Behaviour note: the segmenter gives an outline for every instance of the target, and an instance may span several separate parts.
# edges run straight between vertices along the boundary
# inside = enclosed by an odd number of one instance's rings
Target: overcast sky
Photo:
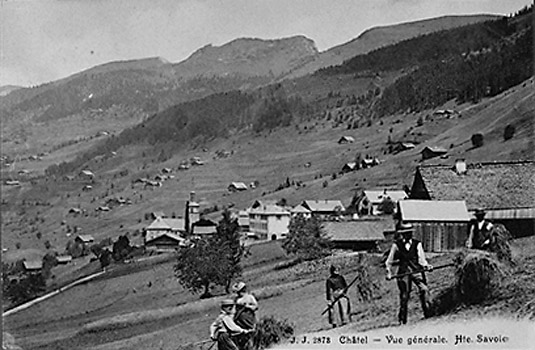
[[[265,39],[272,39],[298,35],[304,35],[313,40],[321,51],[353,39],[370,27],[404,22],[450,14],[509,14],[529,4],[530,0],[250,0],[0,0],[0,85],[34,85],[58,79],[97,65],[110,61],[159,56],[173,62],[178,62],[186,58],[197,49],[207,44],[220,45],[239,37],[255,37]]]

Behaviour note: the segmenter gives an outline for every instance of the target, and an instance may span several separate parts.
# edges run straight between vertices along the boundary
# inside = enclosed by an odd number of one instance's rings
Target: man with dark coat
[[[489,248],[491,244],[492,236],[492,232],[494,227],[491,222],[485,219],[486,212],[482,209],[476,209],[475,213],[474,213],[476,220],[471,222],[468,238],[466,242],[466,247],[470,249],[478,249],[485,250]]]
[[[415,271],[432,270],[432,266],[427,262],[421,242],[412,238],[414,229],[411,224],[400,223],[396,230],[401,237],[393,243],[386,261],[387,279],[392,280],[392,268],[396,259],[399,266],[397,272],[398,275]],[[424,271],[397,278],[397,283],[400,294],[400,308],[398,316],[398,321],[402,324],[407,324],[407,319],[408,303],[413,282],[417,286],[424,315],[424,317],[429,317],[429,291],[427,286]]]

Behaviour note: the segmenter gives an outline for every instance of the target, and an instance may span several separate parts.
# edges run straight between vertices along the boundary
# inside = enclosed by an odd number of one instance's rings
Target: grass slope
[[[88,165],[96,174],[95,181],[51,179],[34,184],[24,183],[22,187],[2,186],[2,246],[9,250],[3,254],[6,261],[12,261],[36,251],[46,252],[44,245],[47,240],[52,244],[51,249],[62,252],[68,240],[80,233],[92,234],[97,241],[129,232],[134,243],[140,243],[141,237],[137,232],[151,222],[144,218],[147,213],[161,210],[170,215],[183,215],[185,202],[193,189],[196,193],[202,208],[231,206],[235,209],[247,208],[255,199],[286,199],[290,205],[295,205],[306,199],[340,199],[347,206],[358,189],[410,186],[416,165],[422,164],[419,152],[426,146],[441,146],[449,149],[448,158],[428,160],[424,163],[441,163],[452,164],[456,158],[464,158],[469,162],[501,160],[533,159],[535,148],[533,142],[535,99],[532,79],[516,87],[476,105],[456,105],[449,103],[443,107],[461,111],[460,117],[451,119],[435,117],[430,110],[422,113],[391,116],[375,122],[369,127],[348,130],[341,126],[334,128],[332,122],[325,119],[307,122],[301,125],[258,134],[248,132],[237,134],[226,139],[217,139],[182,150],[172,159],[159,163],[148,147],[140,146],[120,150],[117,156],[92,162]],[[139,177],[153,177],[165,167],[176,169],[180,161],[199,155],[206,165],[193,167],[186,171],[174,171],[175,178],[163,182],[163,187],[147,188],[132,183]],[[356,153],[379,157],[382,162],[379,166],[342,175],[338,174],[344,164],[354,160]],[[411,141],[420,143],[415,149],[397,154],[386,154],[388,137],[395,141]],[[238,193],[229,193],[226,188],[231,181],[251,182],[257,180],[260,184],[257,188]],[[113,208],[109,213],[94,210],[114,197],[129,198],[133,204]],[[484,147],[473,149],[470,140],[471,135],[478,132],[484,135]],[[503,142],[503,130],[508,123],[516,127],[515,138]],[[304,182],[304,187],[291,187],[275,191],[287,179]],[[336,142],[343,135],[354,136],[356,143],[341,145]],[[67,213],[72,206],[87,210],[84,214],[76,216]],[[233,151],[229,158],[216,158],[217,150]],[[93,186],[92,192],[81,190],[87,183]],[[220,214],[216,212],[209,216],[218,221]],[[419,118],[424,120],[423,126],[416,126]]]
[[[202,301],[182,289],[172,275],[172,262],[153,265],[147,264],[142,268],[131,267],[131,274],[107,278],[68,291],[29,309],[5,318],[5,330],[14,336],[17,344],[26,349],[135,349],[144,348],[175,349],[207,339],[209,325],[218,313],[218,302],[224,295]],[[322,261],[305,263],[283,270],[274,270],[276,262],[265,264],[254,263],[246,268],[243,278],[258,297],[260,306],[259,317],[270,315],[293,322],[297,334],[334,335],[341,331],[324,333],[329,328],[326,317],[320,315],[325,306],[324,280],[333,261],[341,265],[343,274],[349,279],[353,277],[358,259],[350,253],[334,256]],[[502,282],[502,288],[494,298],[476,306],[461,306],[450,313],[424,321],[421,326],[448,324],[491,318],[503,321],[516,317],[523,320],[534,320],[535,307],[531,301],[535,288],[534,236],[517,240],[513,243],[516,266]],[[348,335],[377,329],[394,330],[399,333],[410,329],[419,329],[422,316],[414,294],[409,309],[409,326],[396,328],[398,293],[394,282],[384,280],[384,269],[380,265],[380,255],[368,257],[370,274],[379,287],[371,302],[358,303],[355,290],[351,290],[353,322],[342,329]],[[433,272],[428,277],[431,292],[434,297],[454,280],[452,272],[446,269]],[[455,252],[447,254],[435,254],[429,257],[431,263],[436,266],[452,261]]]

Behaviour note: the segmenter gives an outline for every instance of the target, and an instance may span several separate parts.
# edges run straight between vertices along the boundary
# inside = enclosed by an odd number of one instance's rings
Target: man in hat
[[[251,333],[251,330],[244,329],[236,324],[233,319],[234,313],[234,301],[230,299],[226,299],[221,302],[221,312],[214,322],[210,325],[210,335],[212,340],[217,341],[218,350],[239,350],[235,340],[238,335]]]
[[[343,293],[346,292],[347,284],[345,279],[339,272],[339,267],[333,264],[330,268],[330,275],[326,282],[326,297],[329,310],[328,316],[329,322],[334,328],[347,324],[350,320],[350,299]]]
[[[485,220],[486,212],[480,208],[475,211],[474,215],[476,220],[471,222],[468,238],[466,242],[466,247],[469,248],[485,250],[490,248],[491,243],[493,226],[491,222]]]
[[[398,316],[398,321],[402,324],[407,324],[407,319],[408,303],[413,282],[417,286],[424,315],[424,317],[429,317],[429,291],[426,282],[424,270],[432,271],[432,266],[427,262],[421,242],[413,238],[414,227],[410,224],[400,223],[395,230],[400,237],[393,243],[386,261],[387,279],[392,280],[392,267],[397,259],[399,267],[398,266],[397,275],[418,271],[423,271],[397,278],[397,283],[400,294],[400,308]]]
[[[231,288],[236,294],[235,300],[236,308],[236,312],[234,316],[234,320],[236,324],[245,329],[252,331],[254,331],[256,324],[256,312],[258,308],[258,304],[256,298],[251,294],[247,292],[247,285],[243,282],[238,282]],[[240,335],[237,340],[238,344],[241,349],[247,349],[251,348],[251,334],[249,333],[244,335]]]

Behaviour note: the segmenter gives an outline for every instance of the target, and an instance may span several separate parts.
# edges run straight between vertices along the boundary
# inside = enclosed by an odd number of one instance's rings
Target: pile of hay
[[[476,250],[463,250],[458,253],[455,259],[456,270],[455,271],[455,282],[441,290],[436,297],[434,297],[430,305],[430,313],[433,315],[441,315],[450,312],[463,304],[468,305],[478,304],[491,299],[495,296],[500,289],[505,276],[509,273],[511,264],[507,263],[511,256],[506,256],[505,261],[500,261],[499,256],[503,259],[503,255],[492,252]]]
[[[468,304],[476,304],[488,299],[499,289],[501,281],[508,271],[507,266],[499,261],[496,253],[474,250],[465,255],[462,253],[457,257],[458,263],[456,274],[456,282],[458,289],[458,295],[463,303]]]

